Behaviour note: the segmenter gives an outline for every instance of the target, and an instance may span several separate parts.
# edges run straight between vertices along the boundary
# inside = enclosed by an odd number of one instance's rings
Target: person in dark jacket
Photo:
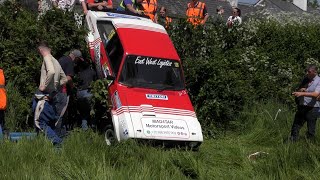
[[[80,115],[81,121],[81,127],[84,131],[88,129],[88,124],[93,124],[91,121],[90,115],[91,105],[91,99],[92,95],[90,92],[90,86],[93,81],[97,79],[96,73],[91,67],[89,62],[88,61],[83,59],[79,59],[76,63],[77,74],[76,74],[78,82],[77,89],[77,108]]]

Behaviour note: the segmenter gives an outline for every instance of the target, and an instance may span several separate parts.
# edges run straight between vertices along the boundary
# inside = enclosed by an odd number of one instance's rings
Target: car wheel
[[[190,148],[190,150],[194,151],[198,151],[201,144],[200,142],[191,142],[189,143],[188,144],[188,148]]]
[[[112,126],[113,125],[109,125],[106,127],[105,134],[105,140],[108,146],[113,145],[114,145],[116,141],[116,137],[114,129]]]

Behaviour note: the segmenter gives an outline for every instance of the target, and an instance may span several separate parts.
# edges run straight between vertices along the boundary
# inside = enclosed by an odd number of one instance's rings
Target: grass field
[[[283,139],[288,136],[292,122],[293,112],[286,107],[276,103],[262,103],[245,110],[239,118],[239,122],[243,122],[242,128],[235,132],[228,132],[225,136],[214,139],[205,139],[198,152],[194,152],[181,149],[168,149],[140,144],[132,140],[109,147],[105,144],[102,136],[92,132],[73,132],[65,141],[61,149],[55,149],[44,137],[40,136],[31,141],[23,140],[17,143],[7,142],[0,143],[0,179],[190,179],[316,179],[320,178],[320,126],[317,127],[317,142],[311,143],[304,139],[305,127],[301,132],[301,140],[296,143],[283,144]],[[268,152],[250,160],[247,156],[256,152]],[[281,112],[277,114],[279,108]]]

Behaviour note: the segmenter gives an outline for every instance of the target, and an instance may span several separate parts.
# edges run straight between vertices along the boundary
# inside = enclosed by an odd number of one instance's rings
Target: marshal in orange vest
[[[205,3],[201,2],[193,2],[195,1],[188,3],[188,6],[186,11],[187,21],[194,25],[199,25],[203,23],[205,17],[204,16],[205,7]]]
[[[143,8],[144,12],[145,15],[149,16],[151,20],[155,22],[155,16],[157,9],[157,0],[143,0],[143,2],[141,4]]]
[[[5,80],[4,73],[2,69],[0,69],[0,110],[5,110],[7,105],[7,99],[5,87]]]

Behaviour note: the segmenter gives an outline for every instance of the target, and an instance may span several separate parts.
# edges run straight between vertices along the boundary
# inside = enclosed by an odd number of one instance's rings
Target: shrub
[[[233,122],[243,109],[244,105],[267,99],[277,99],[282,102],[294,105],[291,93],[297,85],[303,74],[303,69],[306,64],[317,62],[320,49],[318,47],[320,44],[317,40],[320,33],[320,23],[315,23],[303,24],[300,18],[299,23],[295,21],[289,21],[286,23],[280,23],[272,18],[270,19],[250,19],[242,25],[236,28],[229,30],[223,25],[219,26],[209,24],[205,27],[192,28],[183,21],[173,26],[170,32],[171,37],[183,62],[188,90],[196,110],[199,120],[204,127],[205,131],[209,131],[208,127],[213,124],[224,129],[232,128],[231,124],[238,124]]]
[[[86,32],[85,28],[76,26],[76,22],[73,16],[73,12],[64,12],[60,10],[53,10],[49,11],[38,19],[36,12],[26,10],[18,4],[10,1],[5,1],[0,7],[0,66],[4,69],[7,81],[10,86],[14,86],[14,88],[9,87],[8,94],[13,94],[12,95],[8,102],[14,104],[14,107],[20,107],[16,111],[17,114],[13,114],[14,109],[9,109],[9,123],[11,128],[20,128],[24,127],[26,117],[30,112],[31,107],[24,105],[30,102],[34,91],[38,86],[40,75],[40,71],[42,60],[36,49],[37,43],[41,40],[46,40],[49,44],[52,50],[54,57],[58,59],[66,52],[74,48],[78,48],[87,53],[85,43],[85,38]],[[22,104],[15,104],[19,102],[20,100]]]

